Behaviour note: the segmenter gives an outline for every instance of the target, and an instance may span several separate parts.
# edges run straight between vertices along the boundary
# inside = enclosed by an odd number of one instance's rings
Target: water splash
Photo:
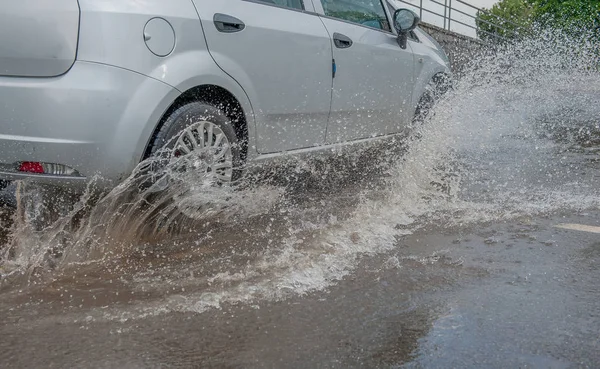
[[[128,288],[137,291],[156,291],[162,298],[134,306],[128,311],[101,312],[113,318],[137,317],[169,311],[202,311],[229,303],[253,303],[262,299],[275,300],[326,288],[352,273],[363,256],[394,252],[403,236],[421,228],[460,226],[600,207],[600,165],[596,154],[600,111],[600,76],[597,69],[597,46],[551,31],[539,31],[537,37],[484,52],[437,105],[421,127],[406,142],[406,151],[396,144],[358,153],[342,154],[333,159],[285,159],[265,171],[258,185],[239,184],[231,187],[213,187],[210,177],[185,178],[171,183],[168,193],[155,194],[138,189],[145,179],[141,168],[87,212],[76,229],[65,232],[73,213],[46,230],[32,234],[17,233],[21,251],[9,259],[25,271],[44,264],[41,255],[59,242],[64,250],[58,265],[69,273],[77,273],[82,261],[104,258],[102,264],[122,260],[117,268]],[[182,219],[177,210],[183,207],[195,215],[191,221]],[[57,241],[67,233],[68,241]],[[171,173],[180,173],[176,166]]]
[[[214,173],[199,170],[191,171],[183,170],[192,160],[197,161],[204,153],[198,152],[191,156],[165,164],[162,153],[139,164],[130,177],[106,194],[99,197],[93,181],[73,208],[67,211],[48,207],[63,200],[63,193],[47,193],[48,189],[38,185],[23,183],[18,193],[19,203],[25,204],[17,212],[13,226],[11,242],[4,252],[4,267],[10,264],[13,273],[30,275],[41,269],[57,269],[72,263],[104,258],[108,255],[118,256],[127,255],[132,247],[150,241],[156,242],[186,229],[200,228],[205,223],[216,224],[241,217],[247,219],[263,213],[276,203],[281,193],[278,189],[269,186],[253,187],[240,183],[223,186],[216,185]],[[49,214],[54,215],[55,219],[44,219]],[[155,187],[164,187],[159,191]]]

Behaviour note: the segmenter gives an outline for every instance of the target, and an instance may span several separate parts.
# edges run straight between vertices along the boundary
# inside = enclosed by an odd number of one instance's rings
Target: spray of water
[[[104,258],[110,255],[126,255],[132,247],[151,241],[157,241],[188,229],[198,229],[207,223],[216,224],[240,218],[247,219],[267,211],[276,201],[280,194],[278,189],[268,186],[253,188],[241,183],[218,185],[214,174],[200,168],[188,169],[192,161],[198,163],[204,153],[200,151],[179,160],[165,161],[163,152],[141,163],[128,178],[107,194],[97,194],[93,181],[73,209],[58,208],[53,204],[62,203],[64,193],[45,193],[52,191],[40,186],[23,183],[18,190],[18,200],[19,204],[12,231],[11,242],[4,251],[3,263],[12,264],[12,273],[30,276],[36,271],[60,268],[71,263]],[[48,214],[53,215],[56,219],[48,219]]]
[[[407,152],[387,146],[374,151],[339,155],[336,163],[319,158],[282,160],[291,171],[268,168],[259,185],[215,186],[209,174],[185,173],[178,163],[167,165],[168,189],[159,193],[141,185],[148,181],[147,164],[139,167],[133,175],[87,211],[85,199],[68,215],[41,232],[30,232],[26,225],[16,229],[12,244],[2,262],[4,267],[12,262],[14,271],[27,274],[45,265],[49,251],[60,245],[53,267],[62,269],[95,259],[138,257],[143,260],[147,252],[162,252],[166,262],[135,271],[123,267],[126,282],[132,290],[161,291],[170,296],[132,308],[132,312],[102,312],[118,318],[174,311],[201,311],[228,303],[249,303],[262,299],[276,300],[325,288],[352,272],[362,257],[382,253],[393,253],[403,236],[420,228],[458,226],[600,207],[598,144],[600,136],[600,80],[597,45],[553,31],[541,30],[535,36],[513,44],[483,51],[407,141]],[[167,251],[176,238],[186,249],[187,263]],[[187,293],[167,293],[175,285]],[[74,227],[74,214],[84,214]]]

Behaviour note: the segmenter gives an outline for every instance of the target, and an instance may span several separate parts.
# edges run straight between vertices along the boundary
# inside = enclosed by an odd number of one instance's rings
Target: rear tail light
[[[44,169],[41,163],[37,162],[22,162],[19,167],[19,171],[22,172],[36,173],[41,174],[45,173]]]
[[[79,176],[79,173],[74,169],[70,167],[60,164],[47,163],[35,162],[20,162],[18,169],[19,172],[23,172],[39,174],[59,175],[68,176]]]

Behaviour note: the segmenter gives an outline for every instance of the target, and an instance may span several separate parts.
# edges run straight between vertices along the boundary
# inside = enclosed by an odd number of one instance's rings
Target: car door
[[[391,26],[391,16],[380,0],[312,0],[318,12],[322,14],[322,19],[333,40],[333,53],[336,69],[333,85],[333,95],[331,112],[327,134],[327,142],[334,143],[395,133],[402,131],[412,117],[411,113],[413,81],[413,57],[410,47],[401,50]]]
[[[200,16],[209,50],[216,63],[239,83],[249,96],[255,114],[257,147],[258,153],[268,153],[310,147],[324,143],[331,99],[332,71],[332,51],[331,40],[324,25],[314,11],[310,0],[272,0],[268,1],[244,0],[193,0]]]

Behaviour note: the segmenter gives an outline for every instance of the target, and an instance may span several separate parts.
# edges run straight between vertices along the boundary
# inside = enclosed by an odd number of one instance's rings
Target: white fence
[[[478,37],[477,30],[476,17],[478,12],[492,14],[481,8],[475,6],[463,0],[395,0],[398,5],[412,10],[419,14],[422,21],[430,24],[474,38]],[[503,31],[509,34],[515,32],[503,26],[509,24],[518,27],[518,25],[508,20],[492,15],[493,22],[483,21],[498,31]],[[503,39],[503,37],[487,31],[479,30],[479,32],[499,39]],[[479,0],[483,3],[489,3],[489,6],[493,5],[494,0]]]

